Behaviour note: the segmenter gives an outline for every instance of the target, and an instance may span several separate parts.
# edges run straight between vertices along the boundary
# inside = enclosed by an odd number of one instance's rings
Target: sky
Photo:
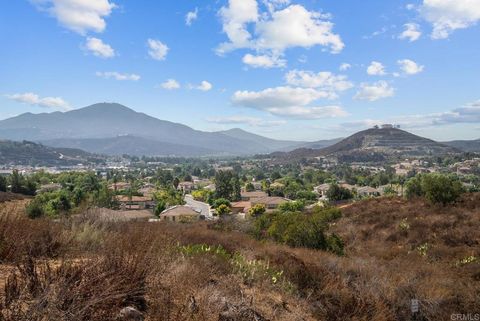
[[[420,0],[415,1],[381,0],[360,1],[356,0],[166,0],[158,1],[136,0],[18,0],[0,2],[0,120],[27,112],[38,113],[72,110],[100,102],[116,102],[157,118],[185,124],[199,130],[212,131],[239,128],[272,138],[311,141],[345,136],[378,124],[391,123],[416,134],[442,141],[480,138],[480,0]]]

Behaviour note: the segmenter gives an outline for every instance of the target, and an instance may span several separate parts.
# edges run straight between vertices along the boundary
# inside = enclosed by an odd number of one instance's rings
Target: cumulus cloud
[[[194,89],[206,92],[206,91],[210,91],[213,87],[213,85],[209,82],[205,80],[198,85],[188,85],[189,90],[190,89]]]
[[[96,72],[96,76],[101,77],[107,79],[113,79],[121,81],[127,81],[125,80],[132,81],[137,81],[141,79],[140,75],[135,74],[131,74],[115,72],[111,72]]]
[[[378,75],[376,76],[386,75],[385,68],[385,66],[381,63],[376,61],[372,61],[370,65],[368,66],[367,70],[367,74],[372,75]]]
[[[27,93],[19,93],[5,96],[10,99],[21,103],[43,107],[61,110],[68,110],[71,108],[69,104],[60,97],[44,97],[42,98],[38,95],[34,93],[29,92]]]
[[[193,11],[188,12],[185,17],[185,22],[187,26],[191,26],[194,21],[198,18],[198,8],[194,8],[196,9]]]
[[[287,84],[295,86],[310,88],[315,88],[320,89],[325,91],[329,91],[333,93],[347,90],[353,87],[353,83],[348,80],[347,76],[341,75],[336,75],[330,72],[320,72],[316,73],[309,71],[297,70],[293,70],[288,72],[285,77]]]
[[[223,31],[227,36],[229,41],[221,44],[217,49],[217,54],[224,54],[230,51],[241,48],[252,49],[261,55],[267,53],[271,56],[282,56],[286,49],[294,47],[302,47],[307,48],[319,45],[329,49],[333,53],[338,53],[345,47],[339,35],[333,32],[333,24],[330,20],[330,16],[314,11],[309,11],[300,5],[289,5],[290,1],[278,0],[264,2],[268,9],[267,13],[261,11],[256,0],[229,0],[228,5],[221,8],[219,12],[223,26]]]
[[[347,63],[342,63],[339,68],[340,71],[345,71],[351,68],[352,67],[351,64]]]
[[[423,71],[425,66],[421,65],[420,65],[413,61],[409,59],[405,59],[401,60],[396,61],[400,67],[401,71],[406,75],[414,75],[419,73]]]
[[[263,68],[267,69],[274,68],[278,68],[285,67],[286,65],[286,60],[283,59],[277,56],[265,55],[257,55],[247,54],[242,59],[243,63],[254,68]]]
[[[160,87],[167,90],[173,90],[180,89],[181,86],[179,82],[174,79],[169,79],[164,82],[160,84]]]
[[[115,56],[115,52],[113,48],[109,45],[105,43],[100,39],[92,37],[88,37],[85,44],[85,48],[89,51],[94,55],[98,57],[105,58],[111,58]]]
[[[362,83],[359,90],[354,97],[354,99],[361,100],[376,101],[385,98],[392,97],[395,93],[395,89],[390,86],[386,81],[379,81],[374,83],[368,84],[370,83]]]
[[[245,107],[260,110],[266,111],[274,115],[303,119],[315,119],[333,117],[341,117],[348,114],[339,106],[325,106],[321,107],[315,106],[309,106],[314,102],[320,99],[332,98],[332,92],[322,91],[312,88],[297,88],[286,86],[284,87],[268,88],[261,91],[239,91],[235,92],[232,98],[232,103],[237,106]]]
[[[158,40],[152,39],[148,39],[147,41],[148,49],[149,47],[148,53],[150,56],[152,58],[160,61],[165,60],[169,50],[169,47],[165,44]]]
[[[434,39],[443,39],[448,38],[451,33],[458,29],[464,29],[475,25],[480,19],[480,0],[423,0],[423,4],[419,8],[420,12],[424,19],[431,23],[433,27],[433,30],[431,36]]]
[[[408,23],[404,25],[404,31],[399,35],[399,39],[406,39],[412,42],[416,41],[421,37],[422,33],[421,33],[419,25],[415,23]]]
[[[51,16],[55,17],[60,24],[68,29],[83,35],[90,31],[99,33],[104,31],[106,27],[106,23],[105,18],[109,16],[116,5],[112,2],[108,0],[31,0],[36,6],[42,10],[48,12]]]
[[[282,125],[286,124],[286,120],[266,120],[259,118],[247,116],[235,115],[236,116],[218,117],[207,118],[207,121],[218,124],[230,125],[234,125],[245,124],[250,126],[259,127],[273,127]]]
[[[397,124],[401,126],[401,128],[426,128],[436,126],[458,124],[471,124],[480,123],[480,99],[479,101],[468,104],[462,107],[445,112],[425,114],[406,115],[382,119],[367,119],[343,123],[340,127],[344,129],[356,130],[381,124],[388,123]]]

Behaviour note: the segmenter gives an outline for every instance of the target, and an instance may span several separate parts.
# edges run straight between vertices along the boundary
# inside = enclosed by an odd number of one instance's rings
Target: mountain
[[[215,153],[216,152],[201,147],[180,145],[127,135],[110,138],[64,139],[58,139],[42,141],[43,144],[55,147],[63,147],[68,146],[72,148],[76,148],[87,151],[92,153],[108,155],[116,155],[120,156],[126,154],[128,155],[155,156],[161,155],[168,156],[174,155],[180,157],[192,157]]]
[[[323,156],[336,158],[341,162],[378,162],[390,159],[409,157],[416,157],[436,155],[443,155],[455,153],[460,153],[458,149],[410,133],[396,128],[371,128],[357,133],[346,138],[337,143],[325,148],[318,150],[304,148],[298,149],[282,155],[277,154],[276,156],[281,158],[294,159]]]
[[[480,139],[476,139],[478,140],[461,140],[445,142],[443,144],[447,145],[465,152],[476,152],[476,153],[480,152]]]
[[[300,144],[297,148],[308,149],[321,149],[334,145],[344,139],[342,138],[337,138],[333,139],[327,140],[322,140]]]
[[[291,141],[277,140],[254,134],[243,130],[238,128],[227,130],[218,132],[218,133],[237,139],[247,142],[256,144],[261,145],[266,149],[272,149],[276,151],[288,150],[292,150],[298,148],[307,142],[297,142]]]
[[[0,137],[5,139],[18,140],[42,141],[55,146],[70,147],[81,147],[85,150],[99,152],[103,150],[113,154],[119,154],[131,152],[138,156],[143,154],[196,156],[205,155],[246,155],[272,152],[280,148],[288,148],[288,146],[295,146],[297,142],[278,141],[256,135],[237,129],[221,132],[205,132],[193,129],[185,125],[162,120],[135,111],[122,105],[114,103],[100,103],[83,108],[66,112],[58,112],[37,114],[27,113],[15,117],[0,121]]]
[[[81,150],[66,148],[54,148],[27,141],[19,142],[0,140],[0,164],[28,165],[29,166],[67,166],[76,165],[80,163],[84,164],[99,163],[103,163],[104,159],[98,156],[87,153]]]

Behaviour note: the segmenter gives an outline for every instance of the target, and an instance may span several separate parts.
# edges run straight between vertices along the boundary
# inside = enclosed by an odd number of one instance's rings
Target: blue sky
[[[101,0],[21,0],[2,2],[0,10],[0,120],[26,112],[40,113],[79,108],[98,102],[117,102],[158,118],[186,124],[196,129],[211,131],[238,127],[273,138],[301,140],[316,140],[344,136],[380,123],[395,123],[412,132],[438,140],[480,138],[480,25],[480,0],[365,1],[347,0],[334,1],[254,0],[191,1]]]

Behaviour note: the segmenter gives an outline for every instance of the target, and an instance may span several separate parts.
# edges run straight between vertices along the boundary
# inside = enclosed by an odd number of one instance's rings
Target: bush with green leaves
[[[253,206],[248,210],[248,212],[249,216],[253,217],[257,217],[263,215],[266,211],[265,205],[261,204],[257,204]]]
[[[332,184],[328,190],[327,193],[327,198],[331,201],[338,201],[349,200],[353,198],[354,196],[352,192],[348,189],[341,186],[337,184]]]
[[[316,210],[313,214],[307,214],[297,211],[278,212],[267,213],[257,218],[254,223],[254,235],[259,239],[270,239],[276,242],[286,244],[293,247],[305,247],[330,251],[340,255],[343,255],[343,242],[337,235],[328,233],[329,224],[341,217],[341,213],[339,209],[333,208]]]
[[[408,181],[406,191],[407,198],[420,197],[424,197],[433,204],[440,204],[444,206],[451,203],[454,203],[465,191],[462,184],[456,176],[436,173],[426,174],[418,175]]]

